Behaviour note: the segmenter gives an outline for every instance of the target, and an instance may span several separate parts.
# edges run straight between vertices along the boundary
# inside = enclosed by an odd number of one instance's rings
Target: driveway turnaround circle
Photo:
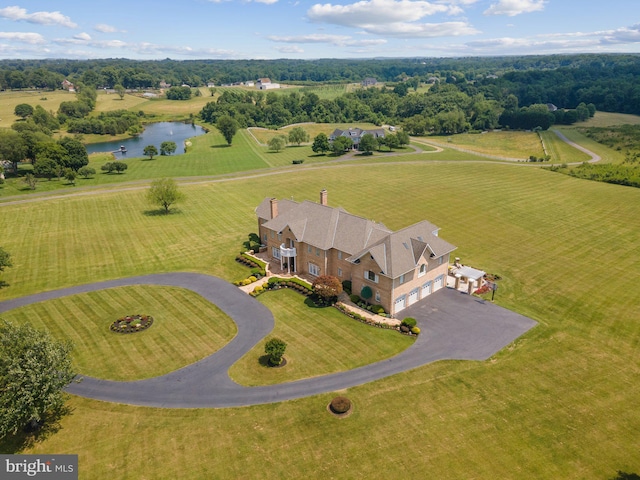
[[[443,289],[403,311],[403,315],[415,317],[422,332],[412,346],[393,357],[352,370],[275,385],[256,387],[244,387],[233,382],[228,375],[228,369],[245,354],[272,331],[275,323],[271,312],[257,300],[220,278],[194,273],[166,273],[113,280],[67,288],[0,302],[0,313],[37,302],[109,288],[136,285],[155,285],[180,287],[194,291],[218,307],[233,319],[237,326],[238,332],[234,339],[219,351],[193,364],[159,377],[129,382],[108,381],[80,375],[66,390],[70,393],[93,399],[135,405],[170,408],[216,408],[244,406],[278,402],[344,389],[377,380],[433,362],[446,359],[485,360],[536,325],[535,321],[477,298],[453,290]]]

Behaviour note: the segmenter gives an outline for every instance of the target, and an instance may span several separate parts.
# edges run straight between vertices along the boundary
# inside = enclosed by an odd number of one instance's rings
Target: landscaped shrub
[[[360,297],[359,296],[355,294],[350,294],[349,297],[351,301],[352,302],[356,304],[360,301]]]
[[[417,322],[415,318],[410,317],[406,317],[406,318],[402,320],[402,325],[406,326],[410,329],[416,326]]]
[[[266,272],[262,269],[258,267],[255,267],[251,269],[251,275],[257,277],[255,278],[259,278],[266,275],[265,274]]]
[[[257,281],[257,278],[254,276],[251,276],[247,279],[251,282],[250,283],[256,282],[254,281]]]
[[[384,308],[380,305],[372,305],[371,307],[371,311],[376,314],[381,314],[385,313],[385,312]]]
[[[351,409],[351,401],[345,397],[340,396],[336,397],[331,401],[330,406],[331,411],[336,414],[343,414],[347,412]]]
[[[415,336],[416,335],[420,334],[420,328],[416,326],[416,327],[411,328],[411,334],[412,332]]]
[[[407,326],[403,324],[401,324],[400,329],[401,332],[404,333],[408,333],[410,332],[410,328]]]
[[[349,280],[344,280],[342,283],[343,289],[346,293],[350,295],[352,292],[352,282]]]

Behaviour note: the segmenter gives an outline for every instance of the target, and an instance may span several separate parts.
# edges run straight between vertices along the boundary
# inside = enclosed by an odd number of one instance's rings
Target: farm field
[[[546,151],[550,158],[550,163],[571,163],[582,162],[591,160],[591,156],[575,148],[559,138],[554,132],[549,130],[539,132],[540,137],[546,147]]]
[[[508,158],[520,158],[526,161],[531,154],[540,157],[544,156],[544,152],[538,134],[533,132],[505,131],[493,131],[480,134],[459,134],[442,137],[423,137],[428,141],[433,141],[433,143],[441,146],[452,145],[460,147],[476,152],[484,154]]]
[[[14,115],[15,106],[19,104],[26,103],[35,108],[36,104],[42,106],[45,110],[56,112],[63,101],[71,101],[75,100],[75,94],[60,90],[52,91],[31,91],[25,90],[23,91],[0,92],[0,128],[8,128],[20,118]]]
[[[264,343],[258,344],[232,367],[229,372],[230,377],[237,383],[248,386],[265,385],[287,382],[309,377],[348,370],[390,357],[402,351],[413,343],[413,339],[394,331],[374,328],[349,319],[334,308],[313,308],[306,305],[304,296],[290,289],[261,294],[258,299],[274,313],[276,325],[271,335],[277,337],[288,343],[285,355],[287,362],[286,368],[268,368],[261,359],[264,354]]]
[[[510,478],[516,475],[531,478],[611,478],[619,471],[639,472],[640,412],[637,408],[640,329],[640,291],[629,287],[629,280],[640,276],[640,226],[631,221],[640,207],[640,190],[581,180],[537,168],[491,163],[398,163],[367,166],[367,177],[383,180],[360,182],[362,164],[341,164],[339,176],[332,167],[297,171],[294,182],[289,172],[271,172],[267,178],[240,178],[183,185],[187,200],[174,215],[149,215],[143,188],[1,206],[0,244],[13,254],[14,265],[1,276],[11,286],[0,290],[1,299],[92,281],[165,271],[197,271],[235,281],[248,273],[232,259],[248,233],[256,230],[254,208],[265,196],[315,200],[320,188],[329,190],[329,204],[383,223],[394,230],[426,218],[442,228],[441,236],[457,246],[463,262],[503,276],[495,302],[539,321],[538,326],[486,362],[443,361],[345,391],[356,405],[352,416],[338,420],[325,411],[332,393],[286,402],[245,408],[168,410],[105,403],[75,397],[70,400],[71,413],[61,419],[59,430],[30,445],[16,439],[0,444],[1,451],[78,453],[84,478],[297,478],[317,471],[327,478],[343,477],[345,465],[357,465],[356,478],[421,478],[426,471],[434,478]],[[142,445],[154,452],[153,458],[122,455]],[[612,251],[625,272],[613,275],[608,261]],[[172,457],[172,462],[155,462],[158,457]]]

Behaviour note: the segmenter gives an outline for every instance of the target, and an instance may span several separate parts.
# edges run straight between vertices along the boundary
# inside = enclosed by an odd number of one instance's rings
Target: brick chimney
[[[276,218],[278,214],[278,202],[277,198],[271,198],[270,201],[270,207],[271,219]]]
[[[320,191],[320,204],[326,206],[328,205],[328,193],[326,189],[324,189]]]

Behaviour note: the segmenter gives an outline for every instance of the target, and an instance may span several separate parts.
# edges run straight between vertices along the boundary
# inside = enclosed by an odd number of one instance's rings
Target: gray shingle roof
[[[437,258],[452,252],[456,247],[437,236],[438,227],[427,221],[423,221],[394,232],[383,225],[349,213],[340,208],[335,208],[308,201],[300,203],[289,200],[279,200],[278,205],[278,215],[271,220],[270,199],[266,198],[256,209],[258,217],[266,220],[264,227],[281,233],[288,226],[298,241],[325,250],[333,248],[351,255],[347,260],[354,262],[366,254],[370,254],[379,266],[384,275],[395,278],[416,268],[422,256],[429,258]]]

